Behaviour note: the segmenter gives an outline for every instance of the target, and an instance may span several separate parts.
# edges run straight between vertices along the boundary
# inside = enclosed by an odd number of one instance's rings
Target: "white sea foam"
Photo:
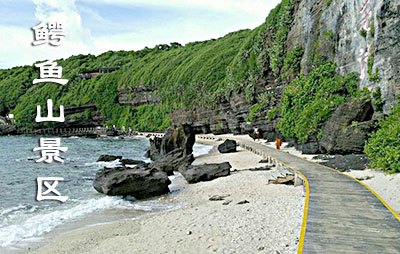
[[[213,146],[208,145],[204,145],[196,143],[195,143],[193,147],[193,153],[194,157],[199,157],[199,156],[207,154],[212,150]]]
[[[19,223],[16,223],[0,228],[0,246],[5,247],[13,244],[25,239],[33,237],[38,237],[44,233],[49,232],[56,227],[62,224],[86,215],[95,211],[114,208],[130,208],[142,210],[140,206],[136,208],[136,204],[123,200],[117,197],[103,197],[99,199],[92,199],[84,201],[77,201],[75,206],[60,210],[53,210],[36,214],[32,214],[30,213],[20,214]],[[22,206],[17,206],[19,207],[9,209],[1,212],[2,215],[10,212],[14,210],[22,208]]]
[[[122,165],[120,161],[121,160],[114,160],[116,161],[105,162],[101,162],[103,161],[97,162],[85,163],[84,166],[95,166],[101,168],[105,167],[110,168],[114,168]]]
[[[20,223],[13,223],[12,225],[4,226],[0,226],[0,247],[7,247],[23,240],[26,241],[40,236],[45,233],[49,232],[59,225],[78,219],[93,212],[108,209],[131,209],[148,212],[165,210],[169,210],[175,208],[177,204],[164,204],[155,200],[140,202],[133,202],[127,201],[118,197],[105,196],[98,199],[80,200],[75,200],[76,205],[62,210],[52,210],[35,214],[29,213],[18,214]],[[19,206],[1,211],[2,215],[24,208],[24,206],[20,205]]]

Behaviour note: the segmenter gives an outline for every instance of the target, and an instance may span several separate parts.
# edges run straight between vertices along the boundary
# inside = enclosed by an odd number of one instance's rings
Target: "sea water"
[[[105,217],[98,216],[99,213],[116,215],[108,218],[110,220],[116,220],[121,216],[115,211],[124,211],[125,217],[133,218],[144,213],[159,212],[176,208],[177,204],[169,202],[163,202],[157,199],[142,201],[136,201],[132,198],[112,197],[97,193],[92,186],[93,180],[97,171],[105,166],[112,167],[120,165],[118,161],[110,162],[95,162],[101,154],[121,155],[125,158],[140,160],[147,160],[144,155],[149,146],[149,140],[141,138],[101,138],[93,139],[73,137],[67,138],[61,138],[61,147],[68,147],[68,151],[59,155],[66,161],[62,164],[56,162],[48,164],[35,162],[40,156],[40,152],[33,152],[32,149],[39,146],[39,137],[9,136],[0,138],[0,249],[8,248],[37,239],[44,234],[78,220],[84,220],[88,223],[99,223],[104,222]],[[36,177],[63,177],[65,181],[60,181],[56,189],[64,196],[69,196],[68,200],[64,203],[56,201],[36,201],[37,188]],[[210,152],[211,146],[207,146],[195,144],[194,149],[195,157]],[[103,220],[89,219],[99,217]]]

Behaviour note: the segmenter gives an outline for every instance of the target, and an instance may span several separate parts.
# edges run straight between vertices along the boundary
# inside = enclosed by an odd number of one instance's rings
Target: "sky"
[[[278,4],[281,0],[0,0],[0,69],[4,69],[24,65],[30,65],[40,60],[66,58],[72,55],[85,54],[92,54],[97,55],[110,50],[139,50],[147,46],[151,48],[158,44],[166,44],[172,42],[186,43],[221,37],[230,32],[248,28],[252,29],[262,24],[270,11]],[[34,32],[31,28],[42,22],[62,22],[66,35],[64,43],[57,47],[46,45],[32,46]]]

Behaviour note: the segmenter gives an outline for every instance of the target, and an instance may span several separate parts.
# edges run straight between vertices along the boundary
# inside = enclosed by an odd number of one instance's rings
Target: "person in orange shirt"
[[[278,137],[275,139],[276,145],[276,149],[279,150],[280,150],[281,144],[282,146],[282,142]]]

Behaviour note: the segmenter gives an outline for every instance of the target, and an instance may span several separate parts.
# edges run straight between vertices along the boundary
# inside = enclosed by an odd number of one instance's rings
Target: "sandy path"
[[[195,163],[205,163],[229,161],[234,169],[240,170],[230,176],[217,179],[213,181],[189,185],[177,194],[171,197],[175,202],[185,202],[187,205],[180,209],[159,214],[146,216],[135,221],[122,221],[107,225],[102,225],[71,232],[56,238],[53,242],[34,251],[34,253],[66,253],[70,254],[81,253],[184,253],[296,253],[298,237],[302,221],[303,207],[302,187],[267,185],[268,171],[253,172],[241,169],[260,166],[258,162],[261,158],[251,153],[243,150],[236,153],[223,155],[215,153],[215,149],[209,155],[198,158]],[[231,200],[231,204],[223,205],[223,201],[208,201],[211,195],[230,195],[224,200]],[[240,205],[236,203],[246,200],[250,203]]]

